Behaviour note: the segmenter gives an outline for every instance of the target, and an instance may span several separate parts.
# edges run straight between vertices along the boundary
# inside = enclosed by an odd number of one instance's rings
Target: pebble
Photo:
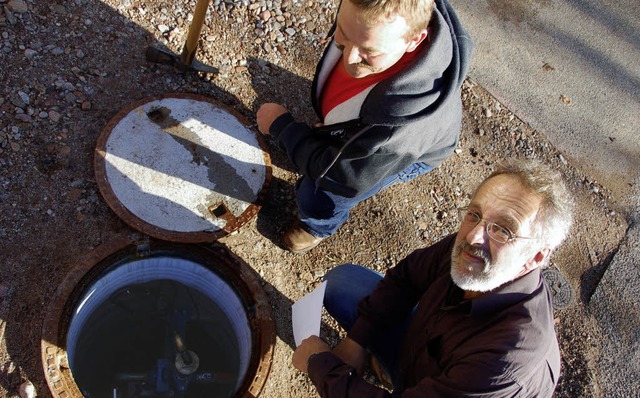
[[[66,12],[64,5],[60,4],[54,4],[52,7],[52,11],[55,13],[62,15],[64,15]]]
[[[27,3],[21,0],[12,0],[7,4],[7,8],[11,11],[15,13],[24,13],[28,11],[28,8]]]
[[[63,157],[67,157],[69,156],[71,152],[71,148],[68,146],[63,146],[59,149],[58,154],[59,156]]]
[[[558,156],[561,162],[565,165],[567,165],[568,162],[567,161],[562,154],[559,154]]]
[[[30,100],[29,95],[22,91],[18,91],[18,94],[20,98],[25,105],[29,105],[30,104]]]
[[[31,118],[28,114],[20,113],[18,114],[16,114],[15,118],[23,122],[27,123],[31,123],[32,119]]]
[[[48,112],[48,116],[51,121],[56,123],[60,121],[61,117],[61,114],[55,111],[52,110]]]
[[[34,385],[29,381],[25,381],[25,382],[21,384],[19,390],[19,394],[21,398],[32,398],[36,396],[36,393]]]
[[[17,19],[14,15],[12,11],[7,8],[5,8],[6,18],[10,25],[14,25],[17,23]],[[6,47],[5,50],[7,49]]]
[[[79,179],[74,181],[69,184],[69,187],[76,188],[80,186],[84,183],[84,179]]]

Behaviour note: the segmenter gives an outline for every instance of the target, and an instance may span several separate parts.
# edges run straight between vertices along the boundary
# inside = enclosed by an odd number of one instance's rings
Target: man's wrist
[[[287,126],[295,121],[292,114],[287,112],[280,115],[274,119],[269,127],[269,132],[273,137],[277,139],[280,134]]]
[[[312,359],[318,355],[327,351],[319,351],[310,355],[307,360],[307,372],[308,374],[309,366],[310,364]]]

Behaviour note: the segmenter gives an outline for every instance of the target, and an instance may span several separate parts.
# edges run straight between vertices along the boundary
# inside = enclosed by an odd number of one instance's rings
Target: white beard
[[[500,286],[517,278],[522,270],[522,264],[510,261],[510,257],[494,261],[486,251],[472,247],[464,241],[461,242],[456,242],[451,255],[451,269],[450,273],[453,280],[456,285],[465,291],[486,292],[493,290]],[[468,264],[463,264],[460,255],[464,249],[476,256],[481,257],[484,261],[483,265],[474,263]]]

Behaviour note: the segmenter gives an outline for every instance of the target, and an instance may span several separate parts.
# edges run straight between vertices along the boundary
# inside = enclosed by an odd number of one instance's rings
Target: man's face
[[[472,292],[487,292],[519,277],[538,265],[545,256],[540,257],[538,240],[520,239],[505,243],[499,243],[489,238],[484,225],[488,220],[508,229],[517,236],[531,237],[532,231],[532,224],[541,203],[541,199],[523,187],[514,176],[498,175],[487,180],[478,190],[469,204],[469,210],[479,214],[482,219],[476,226],[463,223],[457,235],[452,254],[451,275],[455,284],[464,290]]]
[[[335,42],[338,48],[343,51],[343,62],[348,73],[355,78],[361,78],[375,73],[379,73],[393,66],[406,52],[414,50],[426,36],[426,30],[408,41],[403,37],[409,28],[406,21],[401,15],[390,19],[382,19],[375,23],[365,21],[362,16],[362,12],[348,0],[344,0],[338,13],[337,22],[337,27],[334,37]]]

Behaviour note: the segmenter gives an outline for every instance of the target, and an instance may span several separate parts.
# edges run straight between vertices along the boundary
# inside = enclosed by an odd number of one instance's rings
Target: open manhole
[[[224,248],[192,244],[188,245],[151,240],[136,242],[130,239],[99,247],[67,275],[54,297],[43,328],[42,357],[46,378],[54,397],[106,397],[119,398],[152,397],[254,397],[259,395],[270,369],[274,342],[274,327],[268,300],[254,271]]]
[[[260,138],[240,116],[208,98],[190,94],[168,94],[139,101],[120,111],[105,127],[98,141],[94,157],[96,180],[103,196],[113,211],[130,226],[152,237],[131,237],[100,246],[71,270],[57,290],[46,317],[42,335],[42,361],[49,388],[55,397],[127,398],[150,397],[255,397],[259,395],[270,369],[275,335],[268,299],[254,271],[220,244],[208,243],[238,229],[256,215],[271,175],[270,161]]]

